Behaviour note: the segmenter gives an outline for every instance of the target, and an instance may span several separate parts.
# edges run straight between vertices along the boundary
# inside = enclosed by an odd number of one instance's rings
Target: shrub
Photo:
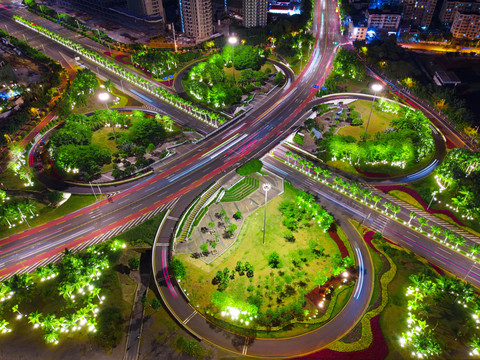
[[[139,268],[140,264],[140,259],[136,257],[132,257],[128,259],[128,263],[129,267],[133,270],[137,270]]]
[[[278,268],[280,265],[279,255],[277,252],[273,252],[269,254],[268,259],[268,263],[270,267],[274,268]]]
[[[169,264],[169,270],[173,276],[180,280],[186,277],[186,270],[184,264],[178,259],[173,259]]]
[[[259,159],[255,159],[246,163],[236,170],[239,175],[245,176],[258,172],[260,172],[263,166],[263,164]]]

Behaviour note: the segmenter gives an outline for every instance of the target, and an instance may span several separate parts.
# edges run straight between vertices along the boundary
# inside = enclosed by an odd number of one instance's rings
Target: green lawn
[[[241,200],[259,188],[259,180],[255,178],[246,177],[229,189],[225,191],[225,193],[221,201],[222,202],[240,201]]]
[[[338,247],[328,234],[323,233],[314,226],[306,226],[294,232],[295,242],[287,242],[282,235],[286,229],[282,223],[282,215],[278,209],[279,204],[285,200],[293,200],[296,193],[295,189],[287,185],[284,193],[271,201],[267,206],[266,244],[262,246],[263,209],[259,209],[246,219],[235,244],[221,256],[208,265],[201,260],[192,258],[189,254],[177,255],[187,268],[187,279],[181,280],[182,287],[186,289],[193,304],[198,305],[200,309],[209,309],[211,296],[218,286],[212,284],[212,280],[217,271],[227,268],[233,270],[238,260],[250,262],[254,268],[254,277],[250,280],[245,276],[236,275],[230,282],[225,292],[236,301],[245,303],[248,296],[260,296],[263,300],[259,312],[264,312],[270,308],[275,309],[295,302],[300,293],[310,291],[314,286],[314,280],[318,270],[325,269],[327,273],[331,273],[332,267],[332,257],[339,253]],[[311,255],[308,244],[308,240],[316,240],[324,249],[325,256],[315,259]],[[267,256],[275,250],[280,256],[280,267],[276,269],[269,268]],[[284,298],[278,296],[289,283],[295,290],[295,295]],[[309,260],[297,268],[291,263],[294,257],[305,257]],[[312,310],[316,309],[310,302],[306,309]]]
[[[164,211],[159,214],[137,226],[115,237],[133,245],[136,245],[144,243],[152,246],[157,231],[159,226],[165,215],[166,211]]]
[[[351,106],[355,106],[355,111],[360,112],[360,117],[364,120],[364,124],[360,126],[347,126],[339,129],[338,134],[343,135],[350,135],[354,137],[358,140],[360,140],[360,135],[364,133],[365,131],[372,104],[372,101],[362,100],[358,100],[354,102],[347,105]],[[374,135],[377,132],[383,131],[390,127],[390,121],[398,116],[390,113],[386,113],[380,112],[375,109],[374,108],[372,114],[368,130],[368,134]]]

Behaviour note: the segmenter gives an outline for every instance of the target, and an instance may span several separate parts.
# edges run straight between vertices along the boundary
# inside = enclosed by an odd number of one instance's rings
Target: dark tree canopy
[[[157,144],[166,137],[166,133],[164,129],[162,124],[158,121],[152,118],[144,118],[134,123],[130,131],[130,140],[134,143],[138,145],[148,146],[150,143]]]

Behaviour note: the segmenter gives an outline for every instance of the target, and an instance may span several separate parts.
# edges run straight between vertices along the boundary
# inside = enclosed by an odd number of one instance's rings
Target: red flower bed
[[[373,337],[372,344],[367,349],[354,352],[339,352],[327,349],[321,350],[315,353],[299,358],[300,359],[311,360],[315,359],[330,360],[328,359],[337,360],[339,359],[344,360],[356,360],[360,359],[365,360],[380,360],[385,358],[388,354],[388,346],[383,335],[379,322],[380,314],[370,320]]]
[[[360,170],[358,167],[355,167],[355,170],[361,174],[367,177],[374,178],[390,178],[391,176],[391,175],[383,173],[377,173],[373,172],[365,171]]]
[[[375,233],[374,231],[369,231],[364,234],[364,240],[375,252],[379,252],[378,251],[373,245],[371,242],[372,238]],[[392,241],[386,238],[383,240],[394,245],[399,246],[399,245]]]
[[[338,236],[336,228],[333,230],[329,230],[329,234],[330,236],[335,242],[338,247],[342,257],[343,258],[347,256],[348,256],[348,251],[345,245],[342,240]]]
[[[386,193],[393,190],[397,190],[405,192],[411,196],[421,204],[425,211],[432,214],[438,213],[443,214],[448,216],[460,226],[465,226],[451,211],[447,210],[436,210],[430,209],[432,208],[427,209],[428,205],[427,205],[416,191],[412,189],[399,185],[376,185],[375,187],[380,190]]]

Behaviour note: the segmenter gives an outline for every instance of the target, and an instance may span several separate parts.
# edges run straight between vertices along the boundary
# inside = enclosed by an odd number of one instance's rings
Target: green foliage
[[[198,342],[194,340],[189,340],[185,339],[182,335],[175,340],[174,345],[178,350],[190,356],[200,360],[204,358],[205,352],[204,350]]]
[[[90,144],[91,145],[64,145],[59,147],[54,150],[54,157],[56,165],[60,170],[64,171],[68,169],[78,169],[84,176],[87,180],[91,178],[100,171],[102,166],[111,162],[111,156],[109,151],[98,146]]]
[[[281,72],[278,72],[275,77],[273,83],[274,85],[281,86],[285,83],[286,79],[285,75]]]
[[[155,297],[156,298],[152,299],[151,304],[152,309],[157,310],[161,307],[161,302]]]
[[[255,48],[249,45],[235,45],[234,55],[235,69],[240,70],[248,69],[257,70],[265,63],[266,57],[263,49],[259,48]],[[232,55],[233,55],[231,46],[226,46],[223,48],[222,55],[223,59],[226,65],[230,67],[232,63]]]
[[[255,159],[249,161],[236,170],[239,175],[245,176],[258,172],[260,172],[263,166],[263,164],[260,159]]]
[[[133,270],[138,270],[140,265],[140,259],[137,257],[130,257],[128,260],[128,266]]]
[[[391,122],[393,129],[385,132],[377,132],[374,139],[367,141],[357,142],[353,136],[333,135],[328,137],[320,143],[321,147],[326,149],[328,158],[332,160],[340,160],[352,162],[358,165],[388,163],[394,166],[404,167],[408,164],[417,162],[423,159],[433,152],[435,147],[429,120],[419,111],[403,108],[399,118],[395,119]]]
[[[160,122],[152,118],[143,118],[134,123],[130,131],[129,137],[132,142],[138,145],[148,146],[150,143],[157,144],[162,140],[166,138],[166,134],[165,130]]]
[[[174,258],[169,264],[169,270],[170,274],[180,280],[185,278],[186,276],[186,270],[184,265],[180,259]]]
[[[200,245],[200,250],[204,253],[208,253],[208,243],[205,243]]]
[[[273,268],[279,268],[280,266],[280,260],[279,255],[277,252],[273,252],[268,255],[268,265]]]
[[[293,142],[294,142],[299,145],[302,146],[304,141],[304,136],[301,135],[301,133],[297,132],[293,138]]]
[[[106,350],[109,350],[115,347],[120,341],[122,336],[122,332],[124,321],[120,309],[116,307],[110,306],[108,307],[104,307],[99,313],[97,322],[98,324],[97,329],[98,329],[95,335],[95,340],[100,346]]]
[[[342,47],[340,47],[337,52],[336,56],[333,63],[333,73],[338,75],[346,79],[355,79],[361,81],[365,79],[365,63],[360,60],[354,51],[347,50]]]
[[[246,177],[226,191],[221,201],[224,202],[239,201],[243,199],[252,193],[259,188],[259,180],[255,178]],[[240,212],[240,216],[238,219],[242,218]],[[239,213],[239,210],[234,216],[238,213]]]
[[[63,128],[53,133],[50,138],[51,146],[56,147],[73,144],[74,145],[86,145],[90,144],[93,133],[88,125],[77,122],[72,121],[68,121]]]
[[[48,201],[54,206],[61,200],[63,199],[63,194],[60,192],[55,190],[48,193]]]

